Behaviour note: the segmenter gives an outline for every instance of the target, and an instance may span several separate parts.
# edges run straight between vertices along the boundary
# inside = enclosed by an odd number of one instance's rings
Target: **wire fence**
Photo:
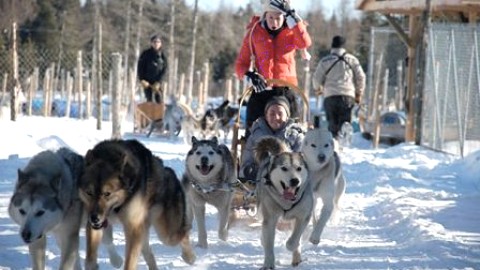
[[[421,134],[421,144],[430,148],[462,156],[480,149],[480,44],[478,39],[480,28],[466,24],[437,24],[432,24],[428,37],[427,56],[427,64],[423,97]],[[383,111],[405,111],[406,76],[408,48],[400,39],[396,32],[391,28],[372,28],[367,85],[366,94],[369,119],[375,119],[375,111],[373,107],[379,104]]]
[[[437,149],[463,156],[469,153],[480,149],[480,46],[479,39],[480,27],[466,24],[433,24],[430,30],[427,55],[427,66],[423,99],[422,130],[422,144]]]

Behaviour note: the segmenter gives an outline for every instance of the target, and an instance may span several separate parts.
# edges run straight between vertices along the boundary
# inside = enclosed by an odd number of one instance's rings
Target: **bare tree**
[[[198,0],[195,0],[193,15],[192,30],[192,38],[190,56],[190,61],[188,78],[187,99],[187,104],[190,104],[192,100],[193,83],[194,79],[195,57],[196,43],[197,30],[198,18]]]

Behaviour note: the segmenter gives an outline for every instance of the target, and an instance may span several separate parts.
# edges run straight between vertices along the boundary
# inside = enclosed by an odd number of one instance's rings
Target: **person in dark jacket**
[[[167,70],[167,59],[164,54],[162,48],[162,43],[161,38],[157,35],[153,35],[150,40],[151,44],[150,48],[147,49],[142,52],[139,58],[137,70],[137,75],[144,90],[145,99],[150,102],[153,101],[153,96],[155,96],[155,101],[158,103],[162,103],[162,97],[161,86],[162,80]]]
[[[241,178],[245,178],[251,180],[255,180],[258,168],[255,163],[253,152],[255,146],[264,136],[273,136],[285,141],[292,151],[296,152],[300,151],[300,148],[303,141],[305,131],[302,126],[294,121],[290,116],[290,104],[286,97],[282,96],[274,96],[265,106],[265,110],[264,115],[257,119],[253,124],[251,128],[251,134],[246,142],[245,149],[242,154],[241,166],[239,174]]]

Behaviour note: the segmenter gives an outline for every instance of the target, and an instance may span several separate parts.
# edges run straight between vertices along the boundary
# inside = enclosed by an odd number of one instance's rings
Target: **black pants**
[[[326,114],[326,118],[328,122],[328,128],[334,137],[337,137],[339,131],[340,131],[341,127],[344,122],[351,122],[351,115],[355,102],[355,98],[348,96],[331,96],[324,99],[323,106]]]
[[[161,92],[157,91],[155,91],[150,87],[146,87],[148,88],[144,88],[144,94],[147,101],[148,102],[152,102],[153,100],[153,96],[154,94],[155,102],[161,104],[162,102],[162,97]]]
[[[264,91],[259,93],[252,93],[247,105],[246,120],[247,127],[246,128],[247,132],[252,125],[255,120],[264,115],[265,106],[272,97],[277,96],[285,96],[290,104],[290,118],[299,118],[300,112],[295,93],[293,90],[287,87],[273,87],[273,89]]]

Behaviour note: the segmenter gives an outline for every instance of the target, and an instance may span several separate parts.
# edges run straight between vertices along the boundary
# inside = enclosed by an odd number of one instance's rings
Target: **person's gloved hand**
[[[143,80],[141,80],[140,83],[143,88],[146,88],[150,86],[150,85],[147,81]]]
[[[362,96],[361,94],[357,93],[355,93],[355,102],[356,104],[360,104]]]
[[[160,84],[159,82],[155,82],[152,86],[151,88],[156,92],[159,92],[160,90],[161,85]]]
[[[247,83],[251,85],[256,93],[259,93],[265,90],[267,86],[266,79],[265,81],[264,77],[257,72],[255,71],[247,71],[246,75],[245,73]]]
[[[289,0],[270,0],[270,1],[269,5],[285,15],[286,17],[286,21],[287,25],[291,30],[301,19],[296,13],[294,9],[292,9],[290,5]]]

